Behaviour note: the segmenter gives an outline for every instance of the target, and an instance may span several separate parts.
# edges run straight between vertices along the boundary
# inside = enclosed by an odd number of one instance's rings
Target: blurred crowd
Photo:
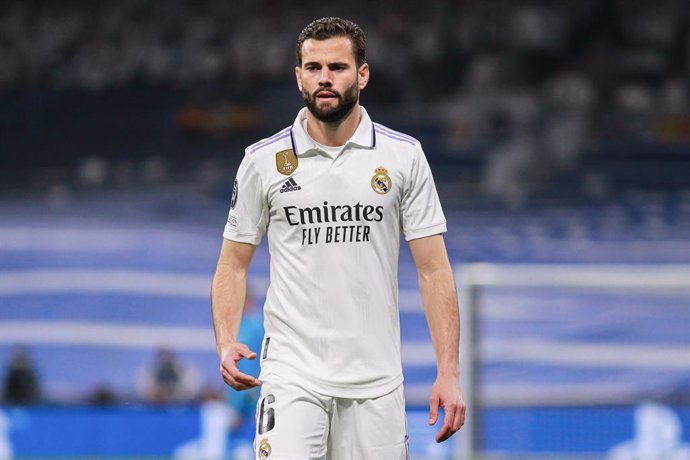
[[[373,77],[363,103],[384,106],[442,126],[442,145],[436,147],[458,157],[479,149],[483,152],[481,182],[485,194],[518,203],[529,193],[529,185],[569,169],[590,142],[626,139],[690,143],[690,32],[690,3],[682,0],[643,1],[639,0],[512,0],[413,2],[368,2],[356,0],[338,6],[307,0],[296,9],[292,2],[264,0],[172,0],[164,2],[121,0],[52,2],[47,0],[7,0],[0,5],[0,92],[27,88],[92,91],[137,85],[180,88],[217,100],[234,93],[259,100],[271,84],[292,83],[296,35],[312,18],[337,14],[354,19],[365,29]],[[240,122],[242,130],[260,119],[256,108],[242,106],[238,116],[237,100],[206,114],[194,107],[179,112],[180,130],[214,132]],[[272,107],[280,112],[283,103],[273,97]]]
[[[688,75],[688,26],[690,6],[683,0],[664,0],[656,2],[599,0],[517,1],[508,0],[416,2],[367,2],[357,0],[340,7],[324,6],[313,0],[307,0],[297,9],[290,1],[246,0],[227,2],[214,0],[153,2],[141,0],[67,1],[58,3],[45,0],[7,0],[0,5],[0,63],[0,88],[23,86],[100,88],[137,82],[191,86],[215,80],[230,84],[291,79],[296,35],[310,19],[330,13],[350,16],[364,28],[368,42],[368,57],[378,79],[381,97],[414,102],[445,101],[458,90],[493,93],[495,89],[539,88],[582,105],[607,100],[639,109],[649,104],[675,104]]]
[[[165,347],[157,350],[151,360],[135,373],[136,399],[140,402],[159,405],[172,404],[183,404],[223,398],[217,390],[203,389],[199,371],[193,363],[180,359],[173,349]],[[28,349],[18,346],[10,355],[5,366],[0,397],[0,404],[22,406],[58,402],[51,400],[51,397],[43,392],[41,383],[42,377],[34,362]],[[82,402],[97,405],[107,405],[121,402],[123,397],[131,399],[131,395],[119,395],[105,384],[93,390],[90,394],[82,395]]]
[[[224,406],[223,412],[228,421],[224,426],[229,435],[250,438],[253,432],[253,419],[256,402],[259,396],[259,388],[238,392],[226,386],[219,375],[211,381],[205,380],[198,361],[182,354],[183,350],[170,346],[162,346],[151,350],[137,368],[119,369],[132,377],[131,390],[113,387],[107,374],[100,375],[102,383],[86,392],[72,393],[68,399],[62,399],[58,394],[51,394],[49,382],[52,376],[46,374],[40,366],[40,354],[45,354],[45,349],[32,349],[26,346],[16,346],[8,350],[6,361],[0,363],[0,406],[25,406],[70,403],[103,406],[126,403],[137,403],[157,406],[195,404],[207,405],[211,407]],[[262,306],[250,289],[247,293],[238,339],[257,352],[261,350],[264,333]],[[259,360],[244,360],[237,365],[241,371],[258,377],[260,370]],[[75,357],[75,362],[63,363],[67,367],[80,365]],[[74,354],[83,352],[75,348]]]

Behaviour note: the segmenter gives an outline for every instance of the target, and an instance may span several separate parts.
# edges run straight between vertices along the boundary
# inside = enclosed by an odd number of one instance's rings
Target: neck
[[[360,107],[357,103],[347,116],[338,122],[328,123],[319,120],[309,111],[307,111],[307,132],[312,139],[321,144],[326,146],[335,147],[344,145],[352,136],[358,127],[361,117]]]

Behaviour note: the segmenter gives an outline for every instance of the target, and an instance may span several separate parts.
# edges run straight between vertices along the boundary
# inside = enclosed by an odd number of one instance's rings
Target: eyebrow
[[[331,67],[332,66],[346,66],[344,67],[350,66],[350,64],[346,62],[342,62],[336,61],[337,62],[332,62],[327,64],[327,66]],[[303,64],[304,67],[311,65],[316,65],[321,66],[322,64],[321,62],[315,61],[305,61]]]

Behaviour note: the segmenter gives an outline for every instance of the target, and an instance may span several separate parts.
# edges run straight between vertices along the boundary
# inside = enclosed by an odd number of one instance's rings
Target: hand
[[[240,371],[236,365],[241,359],[245,358],[252,360],[256,358],[256,353],[251,351],[245,344],[235,342],[223,347],[221,353],[221,360],[220,371],[224,382],[237,391],[249,389],[261,385],[261,382],[257,379]]]
[[[438,418],[438,410],[441,406],[445,412],[445,417],[442,426],[436,435],[436,442],[439,443],[444,441],[450,437],[464,425],[465,421],[466,405],[458,381],[457,377],[442,377],[438,376],[432,387],[430,397],[430,412],[429,425],[434,425]]]

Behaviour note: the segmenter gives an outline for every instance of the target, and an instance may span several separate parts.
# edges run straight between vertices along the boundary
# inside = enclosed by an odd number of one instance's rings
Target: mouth
[[[323,90],[316,93],[316,98],[323,101],[329,101],[338,99],[338,97],[337,93],[331,91],[325,90]]]

